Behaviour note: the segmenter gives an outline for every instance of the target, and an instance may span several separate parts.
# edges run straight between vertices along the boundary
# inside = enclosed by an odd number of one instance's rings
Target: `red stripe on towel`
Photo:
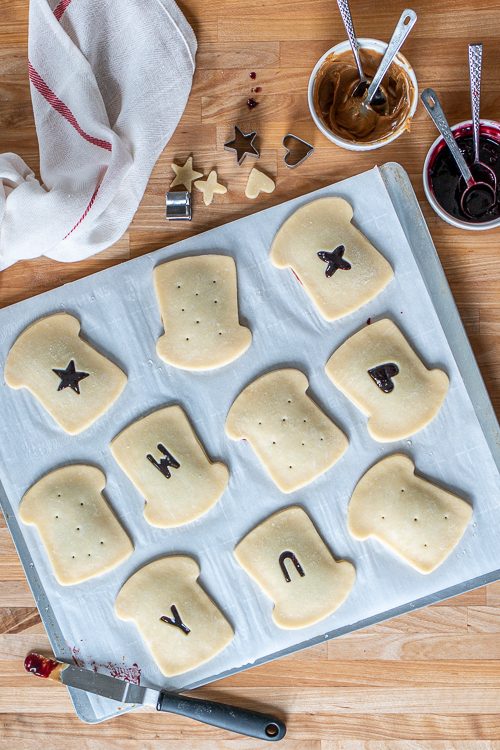
[[[109,151],[113,150],[110,142],[91,136],[82,129],[70,109],[57,96],[48,86],[31,64],[29,62],[29,77],[31,82],[39,92],[54,109],[66,119],[79,134],[83,138],[90,143]]]
[[[56,19],[59,21],[71,2],[71,0],[60,0],[60,1],[56,7],[53,12]]]
[[[102,177],[100,174],[97,184],[93,193],[85,210],[80,218],[77,222],[72,228],[63,238],[64,241],[82,222],[84,220],[91,209],[94,203],[101,185],[102,183]]]

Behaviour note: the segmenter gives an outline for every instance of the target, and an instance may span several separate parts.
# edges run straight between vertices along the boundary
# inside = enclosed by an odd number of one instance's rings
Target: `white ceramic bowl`
[[[332,142],[346,149],[354,151],[370,151],[381,147],[395,140],[408,129],[408,124],[415,112],[418,100],[418,86],[415,74],[409,63],[401,53],[396,54],[394,62],[405,70],[413,85],[412,97],[408,116],[398,129],[379,141],[371,143],[356,143],[342,138],[331,131],[322,121],[316,112],[313,103],[314,85],[317,73],[328,56],[334,54],[340,54],[351,49],[347,40],[329,49],[317,62],[310,76],[308,88],[308,103],[311,115],[318,129]],[[361,48],[369,49],[384,54],[388,44],[379,40],[361,37],[358,41]]]
[[[478,231],[492,229],[500,226],[500,218],[488,222],[480,223],[473,223],[453,217],[445,211],[437,201],[433,190],[430,178],[430,172],[437,154],[444,146],[444,140],[440,134],[430,147],[425,160],[423,168],[423,181],[425,194],[431,206],[438,215],[447,223],[458,228],[473,231]],[[493,137],[500,143],[500,123],[494,121],[480,119],[481,131]],[[457,130],[462,134],[472,134],[472,122],[469,120],[458,123],[450,128],[454,134]]]

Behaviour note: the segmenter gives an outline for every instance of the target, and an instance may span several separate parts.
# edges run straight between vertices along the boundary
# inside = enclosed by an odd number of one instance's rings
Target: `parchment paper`
[[[131,558],[112,572],[79,585],[64,588],[55,581],[35,528],[20,525],[66,641],[85,665],[116,674],[141,674],[141,683],[179,689],[229,669],[240,668],[261,657],[500,567],[500,485],[498,473],[442,330],[381,177],[376,169],[28,300],[0,311],[0,359],[2,363],[20,331],[39,317],[64,309],[81,319],[82,335],[126,370],[129,381],[123,394],[107,414],[79,437],[65,435],[26,390],[16,391],[0,384],[0,476],[14,509],[27,489],[45,473],[68,462],[88,462],[102,468],[108,477],[105,493],[133,539],[136,548]],[[323,368],[333,350],[368,320],[388,315],[400,326],[428,366],[440,366],[450,375],[450,391],[435,421],[408,441],[379,445],[368,436],[365,417],[330,383]],[[356,542],[346,530],[346,509],[353,488],[366,469],[383,456],[396,451],[408,452],[420,473],[468,498],[474,507],[473,519],[459,546],[437,571],[424,577],[374,541]],[[231,403],[245,385],[267,369],[282,365],[298,367],[309,376],[311,396],[349,436],[350,446],[341,461],[303,490],[285,496],[273,485],[247,443],[226,439],[223,423]],[[270,243],[285,217],[313,198],[329,195],[344,196],[354,207],[354,222],[394,266],[395,278],[374,301],[338,322],[328,323],[321,318],[291,272],[276,269],[268,259]],[[107,445],[122,428],[148,411],[175,401],[185,408],[211,458],[223,460],[231,470],[229,486],[219,503],[202,518],[181,528],[162,530],[149,526],[142,516],[143,499],[114,461]],[[271,621],[272,604],[235,561],[231,551],[240,538],[273,511],[298,502],[306,509],[336,557],[350,559],[357,568],[357,582],[345,604],[333,615],[310,628],[292,631],[279,630]],[[206,373],[190,373],[168,366],[156,357],[155,344],[163,330],[153,288],[152,269],[162,261],[183,255],[215,252],[233,255],[237,263],[240,317],[253,331],[253,345],[240,359],[221,369]],[[235,627],[235,640],[219,655],[202,667],[167,681],[158,670],[133,623],[122,622],[113,615],[113,600],[125,580],[139,567],[158,556],[175,553],[193,555],[201,565],[200,581]],[[118,703],[91,697],[98,719],[116,711]]]

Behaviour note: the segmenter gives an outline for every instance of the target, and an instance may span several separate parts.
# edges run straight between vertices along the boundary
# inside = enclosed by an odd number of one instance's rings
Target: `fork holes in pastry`
[[[75,555],[72,555],[72,559],[75,559]]]
[[[303,423],[306,423],[307,421],[307,419],[303,419]]]
[[[405,491],[402,487],[401,492],[402,493],[406,492]]]
[[[76,530],[79,531],[80,531],[80,527],[76,527]]]
[[[218,302],[218,300],[214,300],[214,304],[217,304]]]
[[[198,324],[201,322],[198,320],[195,321],[197,325]]]
[[[275,445],[276,445],[276,441],[272,441],[272,444]]]
[[[289,465],[289,469],[292,469],[294,467],[291,465]]]
[[[381,518],[381,520],[385,520],[385,516],[382,515]]]
[[[57,497],[60,498],[61,496],[60,492],[59,494],[58,492]]]
[[[287,402],[289,404],[293,403],[292,402],[291,399],[288,399]]]
[[[189,337],[185,337],[187,338],[184,340],[189,341]]]
[[[418,520],[418,518],[416,517],[413,518],[414,522],[417,522]]]
[[[100,544],[103,545],[104,545],[104,541],[100,541]]]
[[[446,515],[444,515],[444,519],[447,520],[448,520],[448,516]]]
[[[214,281],[211,283],[216,284],[217,283],[216,280],[212,280]]]
[[[80,506],[83,506],[85,504],[82,502],[80,502]]]
[[[219,332],[218,335],[221,336],[223,335],[222,332]]]
[[[57,519],[60,517],[57,515],[55,515],[55,518]]]

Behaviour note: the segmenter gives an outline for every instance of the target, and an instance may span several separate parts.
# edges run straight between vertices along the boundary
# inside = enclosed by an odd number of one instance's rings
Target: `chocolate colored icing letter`
[[[399,369],[395,363],[385,363],[368,370],[368,373],[380,389],[385,393],[389,393],[393,391],[394,387],[394,383],[392,382],[392,378],[399,374]]]
[[[158,463],[152,454],[147,454],[146,458],[168,479],[171,477],[170,467],[176,469],[180,468],[180,464],[165,447],[162,443],[157,445],[158,450],[165,456]]]
[[[286,567],[285,561],[288,559],[291,560],[296,569],[300,576],[300,577],[304,577],[305,573],[300,563],[294,553],[290,551],[284,551],[279,558],[279,563],[284,576],[286,582],[290,582],[291,578]]]
[[[180,616],[176,606],[171,604],[171,610],[173,618],[166,616],[161,616],[160,620],[168,624],[170,624],[180,629],[187,635],[191,632],[189,628],[185,624]]]
[[[317,253],[318,257],[327,264],[325,271],[325,276],[328,278],[332,277],[337,270],[351,270],[351,264],[342,258],[346,247],[340,245],[332,251],[321,251]]]

